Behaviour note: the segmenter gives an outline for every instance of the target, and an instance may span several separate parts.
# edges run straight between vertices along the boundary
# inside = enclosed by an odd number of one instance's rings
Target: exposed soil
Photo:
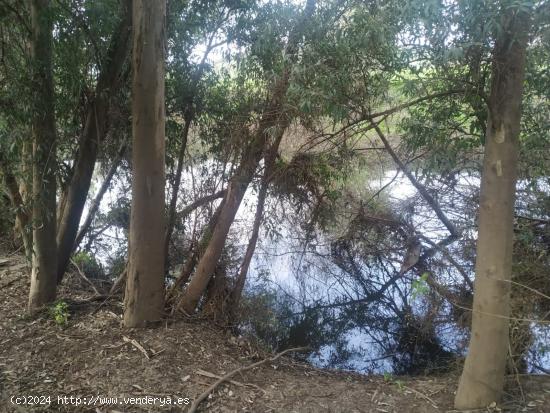
[[[119,300],[111,300],[99,308],[101,301],[85,301],[94,293],[77,274],[70,275],[62,286],[59,296],[70,305],[70,316],[66,325],[58,325],[48,313],[30,319],[25,312],[29,270],[20,256],[3,254],[0,261],[0,412],[186,412],[190,405],[160,405],[161,399],[176,401],[176,397],[194,399],[217,380],[208,375],[220,375],[272,356],[200,319],[166,320],[161,327],[144,330],[129,330],[121,327],[122,309]],[[233,376],[233,382],[220,385],[199,407],[199,411],[222,412],[450,412],[458,375],[440,377],[400,377],[388,378],[317,369],[288,357]],[[524,376],[520,378],[524,396],[516,390],[508,394],[502,405],[483,411],[550,412],[550,376]],[[94,406],[58,403],[58,396],[87,398],[86,403],[93,396],[118,398],[116,406],[99,399]],[[39,402],[47,402],[47,396],[51,397],[51,405],[14,405],[10,400],[14,396],[44,396]],[[140,404],[122,397],[142,398],[147,395],[158,398],[156,404]],[[512,377],[510,388],[518,389],[517,377]]]

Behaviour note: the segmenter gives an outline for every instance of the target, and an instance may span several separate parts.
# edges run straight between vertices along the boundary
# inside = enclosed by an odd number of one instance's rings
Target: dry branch
[[[78,273],[92,288],[97,296],[102,296],[102,295],[91,281],[83,272],[78,265],[73,259],[70,259],[70,261],[76,269]]]
[[[130,337],[124,336],[123,335],[123,340],[127,343],[129,343],[133,345],[136,348],[148,359],[150,359],[150,357],[148,353],[145,349],[137,340],[129,338]]]
[[[308,347],[299,347],[285,350],[281,352],[270,358],[265,359],[252,364],[251,365],[242,367],[234,370],[220,378],[205,391],[198,396],[193,403],[189,409],[188,413],[195,413],[197,409],[201,402],[209,396],[218,386],[227,381],[237,374],[254,368],[266,363],[275,361],[285,354],[292,352],[300,352],[304,351],[308,349]]]

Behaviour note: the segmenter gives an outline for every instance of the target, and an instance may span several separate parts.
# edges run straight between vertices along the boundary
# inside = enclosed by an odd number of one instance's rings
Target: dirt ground
[[[20,255],[2,254],[0,260],[0,412],[84,412],[105,413],[128,412],[186,412],[195,398],[206,390],[221,375],[271,356],[232,336],[226,332],[198,319],[167,320],[158,328],[146,330],[129,330],[121,327],[122,308],[118,300],[112,300],[101,306],[101,301],[84,301],[94,293],[77,274],[70,275],[61,288],[60,298],[69,304],[70,314],[67,325],[58,325],[48,313],[31,319],[25,313],[29,271]],[[288,357],[282,358],[234,376],[231,382],[220,385],[200,406],[198,411],[211,412],[413,412],[417,413],[452,412],[452,402],[457,380],[456,375],[443,377],[380,377],[317,369]],[[512,391],[501,405],[490,407],[486,411],[535,412],[550,412],[550,376],[525,376],[510,378]],[[522,392],[517,389],[520,380]]]

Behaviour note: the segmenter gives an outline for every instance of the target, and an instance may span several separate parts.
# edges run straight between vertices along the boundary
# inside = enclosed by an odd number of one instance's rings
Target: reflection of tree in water
[[[437,335],[434,324],[429,320],[415,315],[408,311],[396,326],[395,335],[395,339],[390,345],[387,351],[394,354],[391,358],[393,369],[396,374],[407,374],[412,375],[436,373],[445,371],[449,369],[449,364],[455,359],[456,355],[452,352],[444,349]]]
[[[245,325],[252,328],[257,336],[274,348],[280,349],[306,345],[312,347],[312,358],[325,366],[375,371],[385,371],[390,369],[399,374],[423,374],[447,371],[464,352],[465,334],[469,330],[472,293],[470,286],[447,260],[445,254],[439,253],[423,259],[418,266],[402,276],[396,276],[416,226],[407,216],[384,208],[368,208],[347,199],[349,220],[335,237],[321,225],[301,229],[308,234],[299,234],[300,229],[292,226],[292,234],[298,246],[296,251],[308,251],[300,255],[298,291],[291,297],[277,289],[249,290],[246,305],[255,308],[247,313]],[[519,342],[520,335],[529,338],[524,330],[512,329],[512,340],[518,342],[516,361],[517,371],[526,371],[526,355],[532,341]],[[474,256],[467,256],[472,246],[466,241],[450,250],[464,268],[473,268]],[[258,323],[262,305],[268,306],[269,317]],[[327,282],[319,287],[314,285],[319,278]],[[324,212],[332,210],[326,205],[320,205]],[[344,209],[332,206],[340,215]],[[423,252],[430,248],[430,244],[423,244]],[[430,277],[425,281],[424,273],[429,271]],[[331,285],[329,294],[324,285]],[[464,205],[465,212],[470,205]]]

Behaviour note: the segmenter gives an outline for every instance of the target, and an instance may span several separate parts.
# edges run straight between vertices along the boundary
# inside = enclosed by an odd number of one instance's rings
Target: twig
[[[434,408],[438,408],[437,404],[428,396],[425,394],[413,388],[407,386],[403,386],[404,388],[413,392],[426,400],[432,404]]]
[[[102,295],[97,289],[95,286],[82,271],[76,262],[72,259],[70,259],[70,261],[75,267],[80,276],[91,286],[97,296],[102,296]]]
[[[234,370],[220,378],[205,391],[198,396],[193,403],[189,409],[188,413],[195,413],[197,409],[201,402],[209,396],[218,386],[237,374],[254,368],[259,366],[268,362],[272,362],[284,355],[291,352],[299,352],[304,351],[308,349],[308,347],[299,347],[285,350],[270,358],[265,359],[252,364],[248,366],[245,366]]]
[[[102,301],[98,307],[92,312],[92,315],[96,314],[107,302],[109,299],[113,297],[113,296],[121,286],[126,277],[127,270],[127,266],[122,272],[118,277],[113,285],[110,290],[104,301]]]
[[[146,357],[149,361],[150,357],[148,353],[145,349],[137,340],[133,339],[130,338],[126,336],[122,336],[123,340],[126,342],[131,344],[141,352],[143,353],[145,357]]]
[[[538,365],[534,364],[532,364],[533,367],[538,370],[542,372],[546,375],[550,375],[550,370]]]
[[[126,265],[124,269],[120,274],[111,288],[109,292],[109,296],[113,295],[122,285],[122,284],[126,277],[127,273],[127,267]]]
[[[20,277],[15,277],[15,278],[9,281],[4,284],[0,285],[0,290],[2,290],[14,284],[23,278],[25,277],[23,276],[18,276]]]
[[[257,389],[261,391],[265,394],[267,392],[264,390],[260,387],[254,384],[250,383],[243,383],[238,381],[232,380],[228,380],[228,382],[239,387],[252,387]],[[217,375],[213,373],[200,369],[198,369],[195,373],[202,376],[217,379],[221,379],[222,376]]]

